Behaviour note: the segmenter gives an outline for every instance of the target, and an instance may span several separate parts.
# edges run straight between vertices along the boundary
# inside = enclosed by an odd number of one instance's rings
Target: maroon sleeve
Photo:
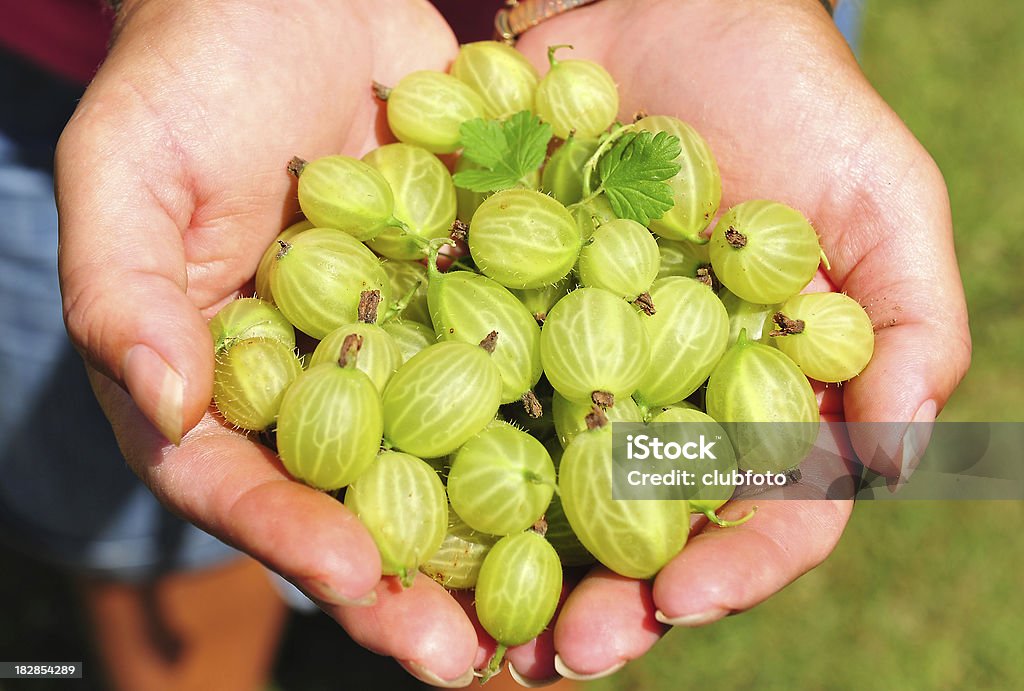
[[[506,4],[501,0],[433,0],[433,4],[439,9],[452,27],[461,43],[484,40],[493,38],[494,28],[493,20],[496,12]]]
[[[13,53],[21,55],[54,73],[78,83],[88,83],[105,54],[112,21],[111,12],[105,11],[103,0],[0,0],[0,45]],[[434,4],[442,13],[455,31],[460,43],[493,38],[493,17],[504,4],[503,0],[433,0]]]
[[[105,55],[113,17],[104,7],[103,0],[0,0],[0,45],[13,53],[23,56],[38,65],[73,82],[84,83],[89,81]]]

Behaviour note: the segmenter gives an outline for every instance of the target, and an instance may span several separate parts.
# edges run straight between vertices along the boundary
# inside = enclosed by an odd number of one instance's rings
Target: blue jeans
[[[80,358],[70,345],[63,324],[57,274],[57,216],[53,192],[52,157],[57,136],[77,100],[80,89],[65,84],[0,51],[0,283],[0,538],[34,557],[63,567],[126,579],[143,579],[164,571],[204,567],[237,555],[236,551],[164,510],[126,465],[106,419],[95,400]]]

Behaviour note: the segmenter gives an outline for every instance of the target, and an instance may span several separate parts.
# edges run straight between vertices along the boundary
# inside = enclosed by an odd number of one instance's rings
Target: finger
[[[871,212],[854,213],[842,192],[832,203],[846,209],[842,219],[834,206],[826,206],[822,215],[824,227],[836,228],[832,277],[839,289],[858,300],[868,312],[876,331],[873,357],[864,371],[844,385],[844,409],[854,446],[865,465],[891,478],[904,474],[926,444],[932,421],[967,371],[971,349],[965,298],[954,252],[948,197],[940,174],[931,158],[901,130],[892,135],[904,134],[903,152],[870,165],[873,176],[900,181],[892,186],[865,179],[860,185],[859,199],[871,204]],[[893,140],[888,149],[897,150],[900,140]]]
[[[534,687],[552,685],[562,677],[555,666],[554,629],[568,596],[574,589],[578,581],[577,575],[572,572],[563,574],[562,592],[550,625],[535,638],[524,644],[510,648],[506,654],[510,674],[520,685]]]
[[[653,593],[658,620],[672,625],[699,626],[733,613],[744,611],[766,599],[823,561],[838,542],[853,507],[854,477],[859,471],[847,437],[845,424],[836,415],[823,415],[823,425],[814,447],[800,466],[801,478],[796,484],[773,488],[754,496],[730,500],[718,513],[722,519],[737,520],[757,509],[751,519],[739,525],[723,528],[707,522],[690,538],[682,552],[660,571],[654,582]]]
[[[508,661],[509,675],[518,685],[531,687],[550,686],[561,677],[554,665],[553,624],[558,618],[565,600],[579,578],[576,573],[565,574],[561,595],[557,608],[548,627],[536,637],[524,644],[508,648],[503,661]],[[451,592],[452,596],[462,607],[467,617],[474,627],[478,641],[477,650],[474,660],[474,669],[482,671],[487,667],[496,651],[497,643],[480,622],[475,609],[474,592],[470,590],[458,590]],[[488,679],[487,684],[495,684],[499,689],[503,685],[512,687],[499,676]]]
[[[689,542],[684,550],[660,571],[654,583],[653,595],[660,621],[674,625],[695,626],[706,624],[730,614],[747,610],[769,597],[824,560],[835,546],[852,510],[852,502],[819,499],[801,500],[774,500],[762,497],[758,499],[731,502],[721,512],[722,518],[735,519],[744,516],[756,505],[758,509],[754,518],[738,526],[723,529],[710,524]]]
[[[144,419],[127,394],[109,380],[95,374],[92,381],[105,411],[113,422],[123,453],[139,476],[167,508],[216,537],[263,562],[318,601],[340,604],[364,603],[371,599],[380,577],[380,557],[371,536],[351,511],[335,498],[292,480],[272,451],[231,430],[211,414],[183,438],[179,446],[170,445]]]
[[[420,572],[410,588],[403,588],[397,578],[387,577],[376,587],[377,602],[369,607],[329,607],[325,610],[340,623],[357,643],[377,653],[395,658],[409,673],[423,681],[439,687],[452,688],[468,686],[474,680],[474,665],[478,652],[478,640],[476,630],[460,604],[441,586]]]
[[[117,57],[112,56],[110,70],[99,75],[62,136],[57,151],[55,175],[61,239],[59,250],[62,295],[69,336],[89,363],[129,391],[145,415],[169,441],[175,442],[203,416],[212,394],[213,346],[201,309],[229,297],[250,278],[259,255],[291,209],[251,191],[252,180],[261,180],[268,192],[273,189],[284,199],[291,184],[283,170],[275,183],[254,173],[230,201],[207,199],[198,179],[207,175],[219,181],[232,174],[208,161],[199,164],[200,152],[179,140],[187,136],[159,118],[182,120],[183,113],[149,113],[145,100],[119,81]],[[226,148],[239,150],[241,142],[225,143]]]
[[[623,577],[603,567],[595,567],[569,595],[555,624],[554,641],[556,652],[555,667],[563,677],[579,680],[595,679],[609,675],[622,668],[628,661],[639,657],[649,650],[667,628],[655,619],[655,607],[650,582]]]

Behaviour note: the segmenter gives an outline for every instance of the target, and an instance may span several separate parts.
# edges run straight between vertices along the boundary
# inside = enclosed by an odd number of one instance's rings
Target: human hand
[[[387,12],[362,2],[130,0],[125,2],[112,50],[61,139],[57,155],[57,187],[61,229],[60,266],[68,332],[90,366],[93,383],[130,465],[167,507],[216,536],[250,554],[296,583],[346,628],[359,644],[397,659],[423,680],[468,682],[477,649],[477,635],[461,607],[432,581],[422,576],[404,593],[381,580],[379,555],[368,532],[342,503],[291,480],[274,455],[209,414],[214,351],[205,320],[238,294],[246,292],[262,252],[296,213],[295,190],[285,167],[294,154],[309,158],[340,152],[358,156],[377,145],[386,128],[370,87],[373,80],[392,84],[412,69],[445,69],[457,50],[454,36],[435,10],[423,0],[390,2]]]
[[[803,211],[814,223],[832,267],[818,278],[820,286],[848,293],[865,306],[876,328],[875,356],[866,370],[844,386],[821,391],[823,419],[891,423],[892,435],[852,434],[853,449],[879,474],[904,479],[915,461],[901,437],[910,422],[929,424],[963,376],[971,356],[966,309],[953,248],[948,197],[942,177],[932,159],[868,83],[818,0],[792,0],[753,4],[739,0],[606,0],[553,18],[528,31],[517,45],[543,72],[548,45],[571,43],[575,56],[604,64],[619,85],[624,121],[637,111],[680,116],[704,135],[716,155],[723,179],[722,209],[751,198],[777,199]],[[687,548],[650,583],[623,578],[597,568],[569,596],[552,633],[558,670],[570,677],[605,676],[648,650],[670,625],[698,626],[754,606],[821,562],[832,551],[853,509],[851,500],[763,501],[755,519],[728,530],[698,522]],[[733,501],[721,510],[724,518],[738,518],[750,511],[751,501]],[[818,440],[842,448],[847,439]],[[517,669],[529,675],[529,667],[520,660]]]

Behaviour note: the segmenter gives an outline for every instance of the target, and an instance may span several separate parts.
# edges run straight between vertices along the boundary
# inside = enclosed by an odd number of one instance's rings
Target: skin
[[[371,12],[361,2],[136,0],[127,2],[111,53],[66,129],[57,151],[57,186],[61,225],[60,267],[68,331],[92,370],[94,386],[133,469],[168,507],[293,580],[365,647],[395,658],[413,674],[435,684],[466,686],[492,646],[457,600],[424,576],[404,592],[391,577],[380,580],[379,557],[367,532],[341,503],[290,480],[272,453],[224,426],[208,411],[214,356],[206,321],[226,301],[252,290],[249,282],[263,250],[296,213],[294,182],[283,170],[292,155],[361,154],[386,140],[381,111],[368,86],[372,79],[390,85],[409,70],[446,68],[458,48],[449,28],[425,1],[395,0],[389,13]],[[782,0],[752,5],[744,0],[605,0],[545,22],[525,35],[518,46],[544,72],[547,44],[572,43],[574,56],[599,60],[621,86],[623,119],[638,110],[679,115],[705,135],[719,160],[725,193],[723,208],[747,198],[772,197],[805,211],[819,231],[833,268],[817,284],[845,291],[866,305],[878,330],[875,358],[861,377],[822,396],[824,412],[856,421],[931,420],[963,375],[970,353],[965,305],[953,253],[948,193],[933,161],[869,85],[817,0]],[[596,568],[569,593],[549,638],[508,651],[508,658],[523,678],[604,675],[644,653],[668,627],[662,621],[698,625],[750,608],[822,561],[834,546],[853,509],[850,501],[763,502],[755,519],[728,531],[696,523],[690,545],[651,582],[633,581]],[[854,438],[858,450],[878,444],[887,452],[871,455],[876,469],[892,478],[908,474],[900,452],[901,431],[890,438]],[[750,502],[731,502],[720,513],[733,520],[748,513]]]

